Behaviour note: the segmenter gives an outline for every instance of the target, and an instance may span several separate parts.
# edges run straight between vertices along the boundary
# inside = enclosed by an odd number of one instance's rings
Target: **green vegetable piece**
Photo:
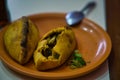
[[[54,36],[49,40],[48,44],[53,44],[55,42],[56,38],[56,36]]]
[[[82,57],[82,56],[77,49],[76,51],[75,49],[73,57],[70,64],[70,67],[73,69],[85,66],[86,64],[86,63]]]
[[[54,58],[59,59],[60,54],[56,53],[54,53]]]

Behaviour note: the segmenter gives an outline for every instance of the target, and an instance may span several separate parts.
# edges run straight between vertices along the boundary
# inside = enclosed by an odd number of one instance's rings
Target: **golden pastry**
[[[45,70],[54,68],[59,66],[65,62],[71,54],[75,48],[76,44],[76,42],[74,34],[72,30],[70,29],[72,28],[59,27],[61,28],[57,28],[50,31],[43,36],[38,43],[37,49],[35,50],[34,54],[33,58],[34,56],[34,59],[35,65],[38,70]]]
[[[15,60],[21,64],[27,63],[32,56],[35,49],[36,48],[39,37],[39,33],[37,27],[36,28],[35,24],[31,23],[33,22],[31,21],[26,17],[23,17],[19,19],[11,23],[12,24],[7,25],[7,29],[4,34],[4,42],[6,49],[11,57]]]

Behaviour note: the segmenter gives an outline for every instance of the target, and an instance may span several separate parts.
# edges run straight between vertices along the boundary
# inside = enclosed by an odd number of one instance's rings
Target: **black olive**
[[[42,53],[42,55],[48,58],[48,56],[51,56],[52,54],[52,53],[51,49],[47,48],[44,50],[43,48]]]

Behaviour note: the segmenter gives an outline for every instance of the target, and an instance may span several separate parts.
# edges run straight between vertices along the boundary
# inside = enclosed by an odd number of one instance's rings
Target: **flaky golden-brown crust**
[[[39,33],[37,27],[36,28],[35,24],[33,24],[31,20],[30,21],[27,17],[23,17],[19,19],[6,26],[7,28],[7,29],[4,34],[4,42],[6,49],[11,57],[15,60],[21,64],[23,64],[29,61],[29,60],[32,56],[38,41],[39,37]]]
[[[60,27],[55,29],[54,29],[45,34],[41,39],[38,44],[37,48],[34,53],[34,57],[33,55],[34,59],[35,65],[38,70],[45,70],[54,68],[59,66],[65,62],[71,54],[75,48],[76,46],[76,42],[75,38],[74,33],[70,28]]]

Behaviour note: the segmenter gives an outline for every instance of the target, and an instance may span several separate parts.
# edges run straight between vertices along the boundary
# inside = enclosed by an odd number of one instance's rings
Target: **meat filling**
[[[43,49],[42,50],[42,55],[46,57],[47,58],[50,56],[52,56],[56,59],[58,59],[60,55],[58,53],[54,52],[54,55],[52,49],[56,44],[58,35],[62,32],[55,32],[49,35],[49,36],[44,39],[47,40],[47,44],[45,45],[48,46]]]

